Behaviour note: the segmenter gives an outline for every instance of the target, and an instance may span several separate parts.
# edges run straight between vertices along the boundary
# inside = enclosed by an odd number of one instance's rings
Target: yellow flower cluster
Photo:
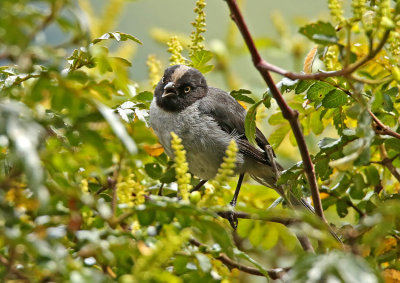
[[[21,212],[32,211],[36,210],[38,207],[38,201],[30,195],[29,191],[25,190],[25,189],[22,184],[15,183],[13,187],[8,190],[5,194],[5,200],[11,205],[12,205],[17,208],[17,210]]]
[[[169,58],[170,64],[170,65],[185,64],[185,60],[181,53],[183,50],[183,48],[181,44],[178,40],[177,36],[172,36],[168,42],[167,43],[168,47],[169,45],[168,51],[171,55],[170,60]]]
[[[149,74],[149,81],[152,88],[155,88],[162,75],[162,65],[160,61],[158,60],[157,59],[155,55],[149,55],[146,63],[148,68]]]
[[[221,190],[221,187],[227,184],[231,176],[233,176],[236,165],[236,160],[238,148],[236,143],[234,139],[232,139],[226,150],[224,159],[218,170],[218,172],[214,179],[209,182],[211,186],[206,186],[206,188],[200,202],[199,201],[198,206],[213,206],[220,205],[222,206],[226,204],[223,197],[224,193],[224,190]]]
[[[129,174],[127,179],[125,180],[119,180],[119,181],[116,186],[117,186],[117,194],[119,202],[122,203],[126,204],[130,207],[132,207],[136,205],[141,204],[145,202],[145,187],[134,179],[135,175],[133,174]]]
[[[390,7],[390,0],[379,0],[377,4],[376,15],[375,22],[376,26],[381,26],[385,29],[391,29],[395,26],[391,18]]]
[[[179,281],[174,281],[173,277],[168,277],[170,273],[166,271],[165,273],[159,271],[166,269],[165,268],[165,264],[169,262],[171,257],[178,251],[181,249],[182,244],[187,242],[191,234],[190,229],[184,229],[178,232],[172,225],[163,225],[162,237],[160,239],[156,244],[151,247],[146,246],[142,241],[138,243],[139,252],[143,255],[136,260],[133,270],[133,273],[138,282],[149,282],[153,280],[156,282],[181,282]]]
[[[335,21],[339,23],[343,23],[345,20],[344,16],[343,15],[344,11],[343,10],[343,0],[328,0],[328,6],[330,10],[330,13],[332,17]]]
[[[236,166],[236,158],[238,150],[238,147],[235,140],[233,139],[232,139],[226,150],[225,155],[225,156],[216,176],[213,182],[214,186],[218,187],[222,186],[227,183],[228,179],[234,174],[234,170]]]
[[[354,18],[357,20],[361,20],[366,10],[366,0],[353,0],[351,6],[352,6],[353,14]]]
[[[190,36],[191,40],[190,49],[190,55],[192,55],[198,51],[200,51],[204,49],[203,41],[205,40],[204,36],[202,35],[206,30],[206,16],[204,10],[204,9],[206,5],[205,0],[199,0],[196,2],[196,6],[194,10],[194,11],[197,15],[196,19],[195,20],[192,24],[195,29],[191,34]]]
[[[86,179],[82,179],[81,181],[80,188],[81,186],[81,190],[83,194],[87,194],[89,193],[88,180]]]
[[[338,60],[339,56],[339,50],[337,46],[329,46],[329,47],[324,57],[324,63],[327,71],[333,71],[341,69],[342,67]]]
[[[400,52],[400,30],[398,31],[394,31],[391,33],[390,42],[390,51],[393,55],[394,59],[397,59],[397,61],[399,60]]]
[[[179,190],[183,200],[189,200],[189,192],[192,187],[190,184],[191,178],[190,174],[188,172],[189,168],[186,159],[186,152],[182,144],[182,140],[173,132],[170,133],[172,138],[171,142],[171,146],[174,151],[175,170],[176,174],[177,182]]]

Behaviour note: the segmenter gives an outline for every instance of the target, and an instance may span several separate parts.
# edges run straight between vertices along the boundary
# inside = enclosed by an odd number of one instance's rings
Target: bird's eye
[[[185,94],[186,93],[189,93],[191,91],[191,87],[190,86],[186,86],[184,89]]]
[[[165,82],[165,78],[164,75],[161,79],[161,82],[164,83]]]

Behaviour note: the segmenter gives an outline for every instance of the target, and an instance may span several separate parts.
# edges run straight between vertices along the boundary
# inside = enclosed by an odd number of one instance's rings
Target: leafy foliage
[[[232,141],[217,177],[197,191],[189,192],[200,180],[188,174],[184,151],[178,140],[175,145],[176,161],[169,160],[146,123],[153,90],[165,66],[153,54],[148,58],[149,82],[137,82],[129,73],[131,63],[126,51],[142,43],[133,35],[111,30],[124,6],[122,1],[110,1],[102,19],[95,18],[88,1],[54,1],[2,0],[0,7],[0,275],[5,281],[104,282],[221,282],[251,280],[247,276],[281,277],[285,282],[382,282],[383,278],[391,283],[399,276],[400,155],[399,104],[400,63],[399,59],[400,5],[385,0],[373,1],[352,0],[352,12],[344,13],[340,0],[328,2],[336,27],[326,19],[301,26],[298,37],[293,37],[283,19],[277,13],[271,17],[281,39],[256,38],[257,46],[264,48],[283,47],[296,63],[302,57],[306,39],[317,45],[309,54],[306,71],[320,70],[328,76],[293,80],[286,78],[277,84],[289,105],[299,113],[299,122],[310,146],[315,145],[312,158],[326,216],[342,239],[343,246],[334,241],[325,224],[309,213],[286,210],[277,193],[245,180],[239,199],[236,215],[240,216],[238,230],[234,232],[225,218],[231,211],[228,205],[236,184],[231,178],[238,146]],[[258,89],[246,90],[232,69],[233,58],[244,53],[244,45],[236,41],[234,29],[230,29],[226,41],[210,45],[205,39],[205,0],[196,2],[192,35],[183,37],[164,30],[155,34],[156,39],[169,46],[171,62],[192,65],[205,74],[215,68],[222,76],[233,97],[249,109],[245,122],[246,136],[254,145],[256,124],[274,127],[268,138],[279,156],[292,155],[291,163],[279,178],[278,185],[288,184],[306,198],[310,193],[302,162],[293,149],[296,144],[290,125],[271,99],[270,90],[258,97]],[[308,236],[316,254],[305,253],[296,236]],[[64,40],[54,43],[45,41],[50,28]],[[89,26],[80,19],[81,12],[87,13]],[[270,109],[268,115],[261,111],[264,106]]]

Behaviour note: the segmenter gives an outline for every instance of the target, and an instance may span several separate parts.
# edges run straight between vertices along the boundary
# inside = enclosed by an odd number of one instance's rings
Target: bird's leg
[[[200,180],[200,181],[194,188],[189,191],[192,192],[199,190],[208,180]]]
[[[233,229],[236,230],[236,229],[238,225],[238,221],[235,215],[234,216],[234,211],[237,201],[237,200],[240,190],[244,176],[244,173],[240,173],[238,181],[233,198],[230,203],[231,207],[232,205],[232,210],[228,218],[228,220]]]

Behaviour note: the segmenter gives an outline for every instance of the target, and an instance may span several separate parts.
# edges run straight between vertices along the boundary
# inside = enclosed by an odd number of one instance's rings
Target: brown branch
[[[232,18],[238,27],[251,54],[253,62],[267,84],[273,96],[281,110],[284,118],[288,120],[290,124],[295,137],[303,160],[304,168],[309,184],[314,205],[316,214],[324,221],[327,222],[324,216],[321,200],[319,194],[317,182],[313,163],[312,163],[304,137],[298,120],[298,112],[294,110],[287,104],[279,90],[275,84],[269,72],[270,71],[278,72],[279,68],[270,64],[261,58],[239,8],[237,4],[236,0],[227,0],[227,3],[230,9]],[[286,71],[285,76],[290,77]]]
[[[232,213],[234,218],[251,219],[256,220],[260,220],[277,223],[287,226],[289,226],[294,223],[299,222],[301,222],[299,220],[291,218],[273,217],[257,217],[253,215],[251,215],[245,212],[227,211],[221,211],[217,213],[220,217],[221,217],[229,220],[232,216]],[[309,252],[314,252],[314,249],[310,241],[307,236],[304,236],[296,235],[297,238],[304,251]]]
[[[376,124],[377,125],[376,130],[377,133],[380,134],[385,135],[389,135],[396,138],[400,139],[400,134],[392,130],[387,126],[380,121],[379,118],[376,117],[371,110],[368,109],[368,111],[370,115]]]
[[[382,159],[382,163],[385,167],[389,168],[388,169],[396,179],[400,182],[400,175],[396,168],[393,165],[392,161],[388,156],[385,148],[383,144],[380,147],[381,155]]]
[[[1,264],[7,268],[9,268],[11,273],[15,275],[18,279],[22,280],[25,282],[30,282],[29,278],[27,277],[19,271],[19,270],[12,266],[10,266],[10,263],[8,259],[1,255],[0,256],[0,264]],[[7,278],[2,278],[5,279]]]
[[[233,216],[233,217],[243,219],[247,219],[260,220],[277,223],[287,226],[291,225],[292,224],[300,222],[299,220],[293,218],[275,217],[259,217],[256,215],[252,215],[248,213],[244,212],[236,211],[220,211],[216,213],[223,218],[228,219]]]
[[[368,55],[356,62],[340,70],[336,71],[324,72],[320,72],[309,74],[293,73],[276,66],[264,61],[262,66],[269,71],[273,72],[294,80],[298,79],[303,80],[321,80],[329,77],[346,76],[351,74],[366,63],[371,60],[380,52],[390,35],[390,30],[387,30],[378,45],[374,50],[371,44],[371,49]],[[230,6],[230,2],[237,1],[233,0],[226,0]]]
[[[44,17],[43,21],[39,24],[32,31],[28,36],[29,39],[34,39],[38,32],[45,29],[47,26],[51,24],[51,23],[56,17],[58,13],[62,7],[64,3],[63,2],[65,1],[56,1],[52,3],[50,13]]]
[[[265,275],[257,269],[249,266],[244,265],[234,261],[227,256],[226,254],[220,252],[219,256],[215,257],[215,258],[223,263],[230,269],[236,268],[239,270],[249,274],[266,277],[265,276]],[[267,270],[268,275],[270,278],[275,280],[280,278],[285,274],[286,274],[289,269],[290,268],[278,268],[276,269],[271,269]],[[191,240],[190,238],[190,243],[198,247],[206,247],[207,249],[207,246],[192,238]]]

